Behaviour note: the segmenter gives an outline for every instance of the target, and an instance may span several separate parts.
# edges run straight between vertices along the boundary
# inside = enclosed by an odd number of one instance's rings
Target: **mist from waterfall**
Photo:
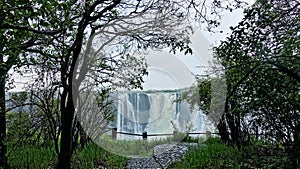
[[[115,115],[115,120],[111,123],[111,127],[116,127],[119,132],[138,134],[145,132],[149,134],[171,134],[175,129],[181,132],[198,132],[213,131],[214,128],[211,123],[201,111],[191,111],[187,102],[177,102],[180,96],[180,91],[131,91],[129,92],[117,92],[112,94],[112,96],[116,110]],[[140,139],[142,137],[119,134],[117,139]],[[149,139],[157,139],[157,137],[149,137]]]

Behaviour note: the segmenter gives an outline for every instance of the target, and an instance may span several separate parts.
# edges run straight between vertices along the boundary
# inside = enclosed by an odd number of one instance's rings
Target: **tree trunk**
[[[3,70],[5,69],[0,69],[0,166],[4,169],[8,168],[7,159],[7,154],[6,135],[6,115],[5,98],[5,91],[6,73],[7,71]]]
[[[292,147],[291,154],[290,152],[290,157],[292,164],[293,168],[298,169],[300,165],[300,124],[299,122],[296,126],[296,128],[294,134],[294,141]]]
[[[229,134],[226,123],[225,114],[223,114],[221,119],[220,120],[219,125],[218,123],[217,128],[219,132],[221,140],[225,143],[228,143],[229,139]]]
[[[230,141],[228,129],[227,124],[226,125],[227,120],[226,120],[229,109],[228,101],[228,97],[226,97],[225,105],[223,114],[222,115],[218,125],[217,124],[217,128],[219,132],[221,140],[225,143],[228,143]]]
[[[58,156],[58,163],[57,168],[60,169],[71,169],[72,146],[73,137],[72,135],[72,131],[73,121],[75,110],[72,99],[72,94],[69,94],[72,92],[69,92],[67,98],[67,105],[65,108],[64,101],[62,101],[61,116],[62,114],[61,123],[61,127],[62,132],[61,133],[61,137],[60,152]]]

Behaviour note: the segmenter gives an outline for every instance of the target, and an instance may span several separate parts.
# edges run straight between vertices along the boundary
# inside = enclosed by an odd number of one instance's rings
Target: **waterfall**
[[[211,131],[213,130],[213,126],[209,124],[206,116],[200,111],[191,111],[188,103],[184,102],[176,102],[180,95],[179,91],[172,91],[142,92],[133,92],[122,92],[114,93],[113,96],[115,106],[117,109],[115,113],[116,121],[111,123],[113,127],[117,127],[119,132],[139,134],[146,132],[150,134],[171,134],[175,128],[182,132],[186,132],[189,125],[192,126],[190,132],[204,132],[208,130]],[[141,137],[130,136],[121,134],[117,136],[120,139],[140,139]]]

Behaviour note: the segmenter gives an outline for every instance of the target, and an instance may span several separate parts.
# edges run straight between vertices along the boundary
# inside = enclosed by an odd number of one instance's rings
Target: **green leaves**
[[[229,85],[228,92],[232,93],[228,103],[232,102],[230,109],[230,113],[234,112],[244,116],[245,118],[250,117],[247,121],[247,128],[258,128],[262,131],[272,134],[270,138],[275,139],[285,145],[296,144],[300,142],[293,142],[293,135],[300,131],[295,127],[300,124],[300,103],[299,105],[300,85],[300,60],[299,56],[300,52],[299,40],[300,36],[299,32],[300,28],[299,15],[300,17],[299,1],[294,1],[265,0],[263,1],[258,1],[253,5],[251,9],[246,10],[244,18],[236,27],[232,28],[233,32],[228,39],[214,50],[217,57],[226,69],[226,77]]]

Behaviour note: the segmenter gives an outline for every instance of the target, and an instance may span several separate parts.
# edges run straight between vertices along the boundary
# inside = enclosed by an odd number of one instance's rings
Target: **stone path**
[[[154,153],[153,157],[139,158],[133,158],[128,161],[126,168],[129,169],[165,169],[169,166],[176,161],[180,160],[182,157],[187,151],[190,145],[191,146],[195,146],[198,144],[196,143],[179,143],[177,144],[165,144],[154,147]]]

